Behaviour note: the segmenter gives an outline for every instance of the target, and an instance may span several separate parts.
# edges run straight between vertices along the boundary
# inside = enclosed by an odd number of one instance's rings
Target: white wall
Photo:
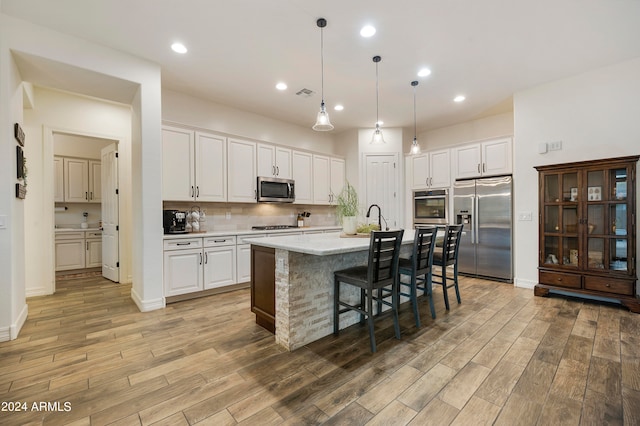
[[[316,132],[311,129],[316,116],[310,117],[310,124],[308,128],[282,122],[265,117],[169,90],[162,89],[162,121],[186,125],[247,139],[266,142],[288,146],[298,149],[331,154],[335,154],[334,132]]]
[[[640,58],[591,71],[580,75],[550,83],[517,93],[514,97],[514,118],[515,126],[514,167],[518,176],[514,179],[515,191],[515,213],[532,212],[533,221],[515,222],[516,248],[515,268],[516,285],[529,286],[537,283],[538,248],[537,193],[538,177],[534,166],[640,154]],[[539,142],[562,141],[562,150],[540,155],[537,151]]]
[[[115,142],[114,140],[61,133],[54,133],[54,155],[59,156],[64,156],[85,158],[101,160],[101,149]],[[128,114],[127,127],[128,127],[127,138],[130,133],[130,107],[124,106]],[[105,123],[105,128],[110,127]],[[108,115],[106,118],[109,119]]]
[[[25,246],[29,254],[25,278],[26,296],[52,294],[55,288],[53,224],[69,224],[80,217],[76,211],[82,207],[66,212],[53,214],[53,204],[51,196],[53,185],[53,171],[52,166],[53,154],[70,155],[99,159],[99,148],[90,149],[90,145],[104,145],[104,139],[94,139],[98,137],[120,140],[119,149],[124,158],[130,158],[131,112],[130,106],[107,102],[55,90],[33,87],[33,106],[24,112],[24,126],[28,141],[25,151],[29,167],[29,195],[25,201]],[[121,206],[122,241],[131,241],[130,163],[120,162],[120,175],[122,191]],[[130,243],[121,246],[121,270],[124,283],[131,275],[131,252]],[[90,211],[92,223],[100,221],[99,205],[84,211]],[[73,137],[56,133],[61,131],[93,137]]]
[[[418,139],[422,150],[431,150],[450,147],[459,144],[513,134],[514,128],[513,118],[514,114],[511,112],[501,114],[470,121],[425,132],[419,134]]]
[[[132,100],[132,157],[129,159],[135,172],[132,197],[136,214],[133,220],[133,240],[138,243],[133,255],[133,276],[132,297],[142,311],[164,307],[162,271],[158,266],[162,263],[161,174],[161,86],[159,66],[123,53],[4,15],[0,15],[0,106],[0,127],[2,134],[0,143],[0,216],[6,216],[7,229],[0,229],[0,286],[0,340],[14,338],[21,326],[22,317],[26,313],[25,294],[25,282],[24,209],[23,202],[15,199],[13,192],[15,181],[15,150],[12,132],[14,122],[23,123],[21,81],[12,52],[21,53],[66,65],[82,72],[103,75],[105,80],[125,88],[137,87],[137,94]],[[70,86],[75,81],[66,81]]]

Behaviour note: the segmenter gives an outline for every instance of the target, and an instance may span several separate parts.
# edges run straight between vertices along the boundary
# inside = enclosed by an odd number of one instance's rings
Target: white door
[[[164,252],[163,273],[163,278],[165,290],[165,296],[174,296],[203,290],[203,253],[201,248],[196,249],[192,249],[168,251]]]
[[[102,276],[114,282],[119,282],[119,217],[118,172],[117,144],[114,143],[106,147],[101,150],[101,161],[102,205],[101,203],[103,232],[102,237]]]
[[[163,126],[162,131],[162,196],[163,200],[181,201],[193,201],[195,196],[195,174],[194,169],[195,165],[194,132],[189,130],[173,127]]]
[[[380,207],[383,220],[381,220],[383,229],[387,226],[392,229],[399,227],[400,223],[398,214],[399,210],[398,167],[398,158],[397,154],[388,154],[384,155],[372,154],[365,154],[365,168],[364,172],[365,192],[363,201],[363,207],[367,208],[372,204],[376,204]],[[375,223],[378,217],[378,210],[373,208],[368,222]]]

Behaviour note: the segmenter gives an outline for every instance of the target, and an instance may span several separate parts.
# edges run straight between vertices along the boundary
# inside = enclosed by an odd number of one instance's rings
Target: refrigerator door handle
[[[475,244],[475,231],[476,233],[475,226],[476,217],[475,208],[475,204],[476,196],[472,194],[471,199],[471,205],[472,205],[471,209],[472,215],[471,222],[470,224],[472,228],[470,232],[471,236],[471,245]]]
[[[474,205],[474,228],[475,240],[475,244],[479,244],[479,228],[478,230],[479,220],[478,216],[479,210],[479,196],[475,196],[473,197]]]

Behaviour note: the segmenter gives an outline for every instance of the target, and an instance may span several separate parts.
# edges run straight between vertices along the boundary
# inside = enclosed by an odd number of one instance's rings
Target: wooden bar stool
[[[458,255],[461,233],[463,224],[446,226],[442,250],[435,251],[433,257],[433,265],[440,266],[440,270],[441,274],[432,273],[432,276],[441,280],[432,279],[432,284],[437,284],[442,286],[444,295],[445,306],[448,311],[450,308],[447,289],[453,287],[455,288],[456,295],[458,303],[461,303],[460,294],[458,284]],[[447,277],[447,268],[453,265],[453,276],[450,278]],[[451,284],[446,283],[448,280],[452,280]]]
[[[417,289],[421,290],[428,299],[432,318],[436,317],[435,309],[432,296],[432,270],[434,250],[436,243],[437,228],[434,226],[416,228],[413,246],[412,254],[409,259],[399,258],[399,275],[406,275],[410,277],[410,282],[406,283],[402,282],[399,277],[399,285],[400,295],[405,296],[410,298],[412,304],[416,326],[421,327],[417,297]],[[409,287],[409,293],[402,293],[403,286]]]
[[[373,317],[374,316],[373,305],[373,300],[391,307],[394,321],[395,335],[397,339],[401,338],[399,325],[398,312],[399,299],[398,284],[399,279],[398,272],[399,254],[404,230],[396,231],[372,231],[370,239],[368,265],[354,267],[334,272],[334,335],[339,335],[339,315],[352,310],[360,313],[360,322],[363,323],[366,316],[368,324],[370,337],[371,352],[376,352]],[[341,283],[348,284],[360,288],[360,303],[355,306],[340,300],[340,293]],[[392,285],[392,303],[374,296],[374,290]]]

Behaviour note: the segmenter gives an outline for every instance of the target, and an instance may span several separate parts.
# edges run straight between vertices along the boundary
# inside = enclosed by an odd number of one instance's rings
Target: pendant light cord
[[[323,49],[323,33],[324,27],[321,27],[321,91],[322,103],[324,106],[324,68]]]
[[[416,102],[416,88],[417,84],[413,86],[414,90],[413,96],[414,104],[414,141],[418,140],[417,139],[417,129]]]

